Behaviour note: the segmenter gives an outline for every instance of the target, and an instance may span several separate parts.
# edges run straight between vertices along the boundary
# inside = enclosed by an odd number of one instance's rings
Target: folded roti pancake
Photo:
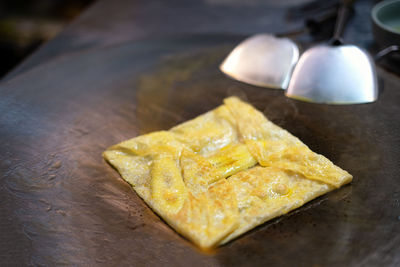
[[[350,182],[353,178],[349,173],[336,166],[323,156],[313,152],[297,138],[270,121],[260,112],[248,104],[235,97],[230,97],[224,100],[224,104],[196,118],[181,124],[167,131],[155,132],[137,137],[112,146],[104,152],[104,158],[119,171],[123,179],[128,182],[142,199],[174,229],[203,249],[209,249],[225,243],[237,237],[251,229],[271,219],[286,213],[323,194]]]

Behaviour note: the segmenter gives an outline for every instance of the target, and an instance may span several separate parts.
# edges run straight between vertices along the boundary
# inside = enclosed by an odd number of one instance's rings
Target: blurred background
[[[277,32],[284,32],[296,28],[289,25],[299,25],[303,20],[309,30],[309,34],[303,35],[302,39],[309,38],[304,43],[314,43],[318,41],[327,40],[332,36],[339,0],[204,0],[194,1],[194,8],[199,9],[198,14],[192,18],[187,18],[188,22],[187,26],[181,27],[181,33],[190,30],[191,25],[205,24],[198,29],[211,29],[210,25],[216,21],[219,22],[214,31],[245,33],[247,34],[275,30]],[[73,20],[89,7],[96,0],[0,0],[0,80],[42,44],[53,38],[60,32]],[[140,38],[155,32],[171,33],[175,31],[173,20],[169,23],[164,23],[164,19],[173,16],[172,9],[160,10],[162,0],[151,1],[141,0],[133,6],[132,11],[123,13],[121,20],[114,13],[111,17],[116,21],[113,25],[107,25],[106,21],[90,21],[87,25],[81,25],[81,30],[76,36],[86,36],[92,30],[92,37],[86,39],[99,38],[102,45]],[[359,17],[357,21],[350,21],[348,25],[357,23],[357,27],[349,27],[346,31],[346,42],[357,40],[357,44],[362,46],[375,53],[377,49],[371,44],[372,36],[370,21],[368,17],[363,18]],[[287,28],[278,27],[269,22],[269,13],[264,11],[269,8],[276,8],[281,6],[288,7],[283,21]],[[243,15],[242,19],[250,23],[237,24],[228,16],[223,16],[223,9],[228,8],[235,13],[235,3],[243,8]],[[356,13],[368,14],[375,3],[380,0],[357,0],[356,5]],[[131,27],[117,22],[127,20],[130,16],[132,22],[146,27]],[[118,1],[108,1],[107,6],[117,9]],[[175,6],[187,0],[168,1],[170,6]],[[109,36],[107,31],[113,32],[113,40],[108,43],[105,39]],[[153,23],[148,23],[149,18],[141,14],[152,14],[151,19]],[[254,25],[254,30],[249,32],[247,25]],[[259,14],[254,17],[246,14]],[[59,50],[64,52],[65,45]],[[204,6],[213,6],[209,10]],[[58,43],[64,43],[63,38]],[[385,59],[380,63],[385,64]],[[107,10],[103,16],[107,16]],[[388,63],[387,66],[395,66]],[[41,58],[46,58],[42,54]]]
[[[54,37],[59,32],[72,20],[88,7],[95,0],[13,0],[0,0],[0,7],[0,79],[2,78],[20,62],[44,42]]]

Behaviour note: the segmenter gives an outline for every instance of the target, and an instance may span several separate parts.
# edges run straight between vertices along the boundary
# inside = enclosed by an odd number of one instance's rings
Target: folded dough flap
[[[286,170],[301,173],[305,178],[322,182],[333,186],[337,188],[352,181],[352,176],[346,171],[335,165],[325,157],[313,152],[307,146],[292,146],[287,148],[280,153],[274,153],[264,160],[262,166],[272,166]]]
[[[297,138],[285,130],[276,125],[267,119],[262,112],[259,111],[249,104],[242,101],[236,97],[229,97],[224,100],[225,104],[235,120],[235,124],[239,133],[239,135],[244,141],[251,140],[267,140],[271,141],[278,140],[284,140],[290,144],[302,143],[298,138]]]
[[[176,139],[174,134],[170,132],[166,131],[159,131],[147,134],[136,137],[120,143],[111,147],[107,149],[107,151],[114,150],[122,152],[126,154],[130,154],[140,156],[147,156],[156,155],[160,153],[166,153],[171,154],[178,157],[182,150],[184,145]]]
[[[153,158],[151,170],[151,177],[150,186],[152,207],[160,214],[166,216],[177,213],[182,207],[187,198],[188,193],[184,182],[177,158],[175,158],[171,155],[167,154],[159,154]]]
[[[216,151],[229,144],[238,142],[237,132],[234,126],[234,120],[226,107],[224,105],[217,107],[217,108],[195,118],[172,128],[170,132],[174,134],[176,139],[186,145],[190,149],[200,155],[206,156],[215,152]]]
[[[238,227],[239,217],[236,196],[231,185],[224,179],[223,179],[210,186],[207,191],[195,196],[190,193],[188,198],[181,210],[177,214],[169,216],[165,220],[177,231],[191,240],[203,249],[209,249],[218,245],[221,241]]]
[[[182,207],[183,203],[187,196],[186,188],[182,180],[181,172],[179,164],[179,157],[184,146],[180,142],[176,140],[174,134],[166,131],[159,131],[144,135],[122,142],[107,149],[103,154],[104,158],[119,171],[123,179],[132,185],[137,193],[159,214],[163,216],[167,214],[176,212]]]
[[[239,226],[228,236],[221,242],[223,244],[233,239],[259,225],[269,220],[287,213],[292,210],[301,206],[305,203],[333,189],[330,185],[316,181],[306,179],[300,174],[272,167],[265,167],[257,166],[245,172],[241,172],[234,175],[228,179],[228,183],[232,185],[236,193],[239,211]]]
[[[343,170],[324,157],[313,152],[297,138],[278,126],[269,121],[263,114],[248,104],[235,97],[230,97],[224,101],[233,116],[236,120],[236,125],[239,132],[239,135],[246,144],[249,150],[257,160],[261,166],[272,166],[301,173],[305,178],[326,183],[335,187],[339,187],[351,181],[352,177],[349,173]]]
[[[165,131],[160,131],[136,137],[120,143],[109,148],[103,153],[104,158],[119,171],[122,177],[133,186],[142,198],[148,199],[149,197],[150,178],[151,176],[150,172],[154,157],[161,154],[166,155],[170,155],[175,158],[179,158],[183,145],[175,139],[172,133]]]

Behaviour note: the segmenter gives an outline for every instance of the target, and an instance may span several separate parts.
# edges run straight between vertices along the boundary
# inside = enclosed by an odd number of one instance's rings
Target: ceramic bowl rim
[[[393,0],[389,1],[383,1],[375,5],[372,10],[371,15],[372,13],[372,18],[375,24],[387,31],[400,36],[400,31],[396,30],[379,20],[377,16],[378,12],[382,10],[383,9],[388,8],[388,6],[395,4],[396,6],[396,4],[400,6],[400,0]]]

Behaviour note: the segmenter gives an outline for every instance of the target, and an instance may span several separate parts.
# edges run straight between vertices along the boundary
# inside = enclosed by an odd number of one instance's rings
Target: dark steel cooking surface
[[[400,80],[398,76],[380,70],[381,92],[379,100],[373,104],[342,106],[318,105],[287,99],[280,90],[271,90],[250,86],[231,80],[218,71],[217,65],[243,36],[194,35],[125,44],[61,57],[27,72],[0,86],[0,137],[1,143],[0,168],[2,172],[0,183],[0,201],[1,261],[6,264],[57,265],[141,266],[146,265],[167,266],[231,266],[236,265],[271,266],[395,266],[400,264],[400,181],[399,169],[400,149]],[[223,98],[232,95],[237,95],[253,104],[275,123],[290,131],[317,152],[322,154],[355,176],[352,184],[321,197],[293,212],[263,225],[209,254],[204,254],[176,233],[154,214],[112,168],[103,161],[101,154],[107,147],[121,141],[150,131],[167,129],[220,105]]]

